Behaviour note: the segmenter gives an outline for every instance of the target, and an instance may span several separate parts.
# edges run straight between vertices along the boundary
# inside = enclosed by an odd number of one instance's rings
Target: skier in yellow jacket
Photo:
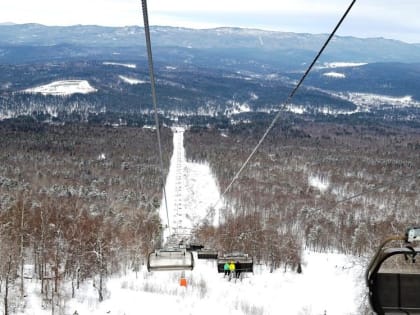
[[[235,277],[235,273],[236,267],[234,262],[232,260],[229,265],[230,276]]]

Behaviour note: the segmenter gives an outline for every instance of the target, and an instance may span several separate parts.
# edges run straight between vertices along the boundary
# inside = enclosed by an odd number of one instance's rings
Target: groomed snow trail
[[[212,174],[208,164],[193,163],[186,160],[184,145],[184,133],[185,129],[181,127],[173,127],[173,154],[171,159],[169,172],[165,186],[169,216],[169,227],[164,232],[164,242],[166,243],[170,234],[175,235],[176,240],[180,241],[183,239],[189,240],[192,228],[201,222],[206,216],[210,207],[219,199],[220,195],[219,188],[214,176]],[[168,225],[165,204],[163,198],[160,209],[160,216],[164,225]],[[218,218],[217,207],[214,222]],[[170,240],[173,241],[173,236]],[[212,223],[217,224],[217,222]]]

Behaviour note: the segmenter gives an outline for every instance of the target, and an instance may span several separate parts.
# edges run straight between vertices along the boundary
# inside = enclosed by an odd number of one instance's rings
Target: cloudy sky
[[[330,31],[351,2],[350,0],[201,0],[148,0],[150,25],[166,25],[199,28],[207,28],[223,26],[232,26],[284,31],[315,33],[326,33]],[[21,23],[33,22],[50,25],[94,24],[112,26],[141,25],[142,21],[141,12],[141,0],[7,0],[1,0],[0,23],[8,22]],[[412,42],[420,43],[420,19],[417,15],[420,11],[420,0],[358,0],[348,18],[339,31],[339,35],[348,35],[360,37],[383,37]]]

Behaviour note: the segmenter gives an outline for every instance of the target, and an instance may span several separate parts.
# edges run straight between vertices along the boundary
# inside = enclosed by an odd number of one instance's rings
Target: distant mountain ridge
[[[120,27],[85,26],[53,27],[36,24],[0,25],[0,119],[22,115],[49,115],[53,117],[77,114],[83,117],[106,112],[142,115],[150,112],[150,88],[143,28],[134,26]],[[204,124],[211,120],[239,115],[248,121],[250,115],[264,116],[279,108],[281,102],[285,100],[324,42],[327,35],[299,34],[227,27],[201,30],[161,26],[151,27],[151,33],[160,107],[168,118],[181,113]],[[338,36],[333,39],[293,100],[286,110],[301,115],[346,115],[395,120],[420,124],[420,45],[379,38],[364,39]],[[68,96],[22,93],[22,91],[37,91],[53,85],[57,87],[58,82],[87,82],[96,92],[87,94],[75,93]]]
[[[169,59],[164,50],[173,55],[174,51],[180,55],[184,60],[189,58],[200,59],[205,52],[224,58],[236,57],[240,59],[259,59],[266,60],[287,58],[292,63],[296,65],[308,61],[308,57],[318,50],[326,38],[327,34],[312,34],[292,33],[228,27],[209,29],[192,29],[176,27],[158,26],[152,26],[151,31],[152,43],[157,53],[157,58]],[[52,51],[64,45],[67,47],[67,54],[60,51],[59,58],[74,57],[76,51],[82,51],[81,58],[96,59],[121,55],[126,58],[138,58],[144,52],[138,48],[144,47],[144,31],[142,27],[135,26],[119,27],[111,27],[83,25],[67,26],[46,26],[38,24],[16,24],[12,25],[0,25],[0,61],[17,63],[26,62],[28,57],[24,58],[10,56],[20,47],[48,47]],[[420,62],[420,44],[410,44],[395,40],[380,38],[371,38],[365,39],[353,37],[344,37],[336,36],[325,52],[322,60],[329,61],[381,62]],[[35,56],[31,59],[42,59],[42,56]]]

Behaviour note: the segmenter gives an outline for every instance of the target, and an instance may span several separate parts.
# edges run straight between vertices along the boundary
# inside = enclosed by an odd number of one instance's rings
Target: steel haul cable
[[[165,205],[166,211],[169,234],[171,234],[171,230],[170,226],[167,199],[165,185],[165,178],[164,173],[161,141],[158,116],[156,91],[155,86],[155,82],[153,62],[151,46],[150,31],[148,17],[147,3],[146,0],[142,0],[142,8],[146,41],[148,60],[149,69],[151,85],[152,99],[154,110],[154,114],[157,136],[159,154],[159,158],[161,175],[161,179]]]
[[[142,0],[144,22],[147,46],[148,58],[152,92],[153,103],[155,110],[155,119],[157,127],[159,150],[163,185],[166,208],[168,224],[169,227],[169,218],[166,197],[166,193],[164,187],[163,165],[162,158],[162,152],[160,143],[159,126],[157,112],[155,85],[153,65],[150,36],[150,31],[148,22],[147,7],[146,0]],[[283,107],[289,104],[311,70],[322,54],[349,13],[356,2],[356,0],[352,0],[349,6],[315,57],[306,71],[288,97],[282,106]],[[214,208],[220,201],[223,197],[230,189],[257,151],[280,117],[282,112],[280,107],[278,112],[265,132],[255,147],[247,158],[217,201],[211,208]]]

